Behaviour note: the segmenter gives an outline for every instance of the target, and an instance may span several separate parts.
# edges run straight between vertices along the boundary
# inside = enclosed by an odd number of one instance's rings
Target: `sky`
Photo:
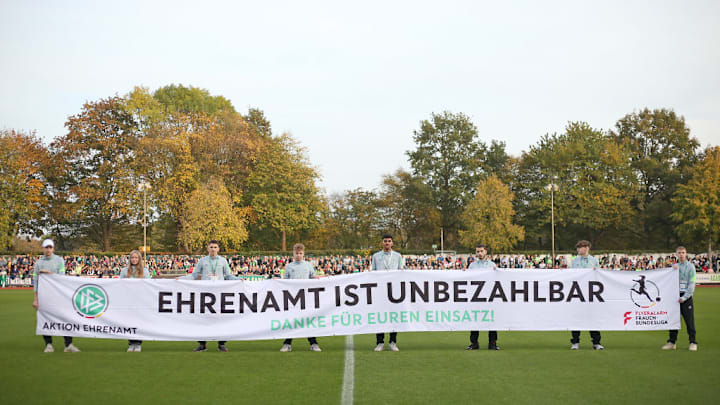
[[[263,109],[277,134],[288,131],[308,149],[310,159],[322,175],[321,186],[329,193],[358,188],[376,189],[384,175],[409,166],[406,151],[413,149],[413,132],[434,112],[461,112],[472,118],[484,143],[494,139],[506,142],[508,153],[517,156],[539,141],[542,134],[562,132],[568,121],[585,121],[597,129],[610,130],[619,118],[643,108],[670,108],[683,117],[702,147],[720,143],[720,1],[407,1],[256,1],[0,1],[0,128],[35,131],[47,143],[64,134],[67,117],[79,113],[84,102],[129,93],[136,85],[155,89],[172,83],[203,88],[229,99],[240,113],[251,107]]]

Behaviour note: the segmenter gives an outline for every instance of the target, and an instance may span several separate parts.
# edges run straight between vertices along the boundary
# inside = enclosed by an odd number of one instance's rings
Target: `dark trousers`
[[[593,344],[600,344],[601,339],[601,335],[599,331],[589,331]],[[579,343],[580,341],[580,331],[573,331],[571,332],[572,336],[571,343]]]
[[[72,344],[72,337],[68,336],[64,336],[64,342],[66,347]],[[45,344],[52,344],[52,336],[43,336],[43,337]]]
[[[140,340],[130,340],[128,341],[129,345],[141,345],[142,343],[142,341]]]
[[[226,344],[226,341],[218,341],[218,346],[222,346]],[[206,346],[207,341],[198,341],[198,343],[202,345],[202,346]]]
[[[680,304],[681,314],[684,320],[686,325],[690,343],[696,343],[696,331],[694,323],[694,313],[693,298],[691,297],[684,302]],[[669,333],[669,342],[674,343],[676,342],[678,335],[679,330],[671,330]]]
[[[317,344],[317,341],[315,337],[309,337],[307,339],[310,345]],[[284,342],[284,344],[292,345],[292,339],[285,339]]]
[[[498,335],[497,331],[489,331],[488,334],[488,343],[492,344],[496,344],[497,339]],[[470,336],[470,340],[471,344],[478,345],[479,331],[471,331]]]
[[[385,334],[383,333],[380,333],[376,334],[376,344],[379,344],[384,343],[384,338]],[[389,342],[392,343],[397,343],[397,332],[393,332],[389,333]]]

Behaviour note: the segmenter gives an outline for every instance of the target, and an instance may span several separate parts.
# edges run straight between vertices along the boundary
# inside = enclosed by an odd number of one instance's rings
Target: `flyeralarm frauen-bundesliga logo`
[[[106,292],[102,287],[94,284],[86,284],[79,287],[75,292],[72,299],[74,308],[77,313],[84,318],[93,319],[102,316],[108,306],[109,300],[108,294]]]
[[[638,280],[634,280],[634,284],[630,289],[630,298],[637,307],[644,309],[651,308],[661,301],[660,293],[659,289],[655,283],[649,280],[647,280],[645,275],[640,275]]]

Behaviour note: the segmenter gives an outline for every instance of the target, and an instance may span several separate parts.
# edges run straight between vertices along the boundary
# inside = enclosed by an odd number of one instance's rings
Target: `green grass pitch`
[[[660,351],[668,332],[603,332],[604,351],[592,351],[588,332],[582,332],[581,351],[569,351],[570,332],[500,332],[499,341],[502,351],[463,351],[468,342],[468,333],[400,333],[398,341],[401,352],[374,353],[374,335],[354,336],[354,404],[473,403],[512,404],[574,404],[587,403],[610,404],[712,404],[720,398],[720,288],[697,288],[695,297],[699,352],[689,352],[686,331],[680,331],[677,351]],[[345,352],[345,337],[319,338],[323,353],[310,353],[306,339],[295,339],[292,353],[278,353],[282,341],[228,342],[230,353],[218,353],[211,342],[207,353],[193,353],[194,342],[144,342],[142,353],[126,353],[126,340],[74,339],[82,353],[62,353],[62,338],[54,337],[56,353],[44,354],[42,337],[34,335],[35,315],[31,306],[32,291],[0,290],[0,403],[119,404],[238,403],[338,404],[341,398]]]

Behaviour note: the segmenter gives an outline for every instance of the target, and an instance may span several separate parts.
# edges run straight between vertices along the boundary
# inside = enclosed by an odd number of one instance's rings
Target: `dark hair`
[[[213,239],[208,242],[208,246],[212,244],[214,244],[218,245],[219,248],[220,246],[220,245],[218,241]]]
[[[487,246],[483,244],[478,244],[474,247],[477,249],[479,248],[483,248],[487,250],[488,250]]]
[[[387,233],[382,236],[383,241],[385,239],[389,239],[393,240],[393,236],[391,234]]]
[[[586,247],[591,248],[591,244],[589,241],[585,240],[582,240],[578,241],[575,247],[578,248],[582,247]]]

